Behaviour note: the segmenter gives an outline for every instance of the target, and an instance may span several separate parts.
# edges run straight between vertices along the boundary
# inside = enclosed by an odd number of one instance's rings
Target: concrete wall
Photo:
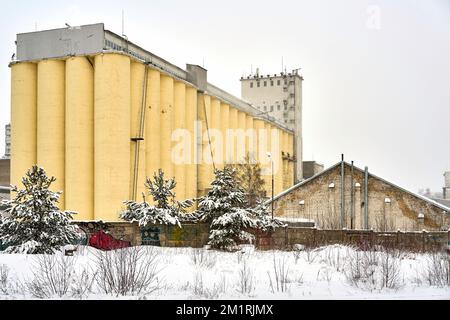
[[[328,170],[314,179],[306,182],[293,190],[281,196],[275,200],[275,215],[291,217],[311,219],[316,222],[316,226],[326,229],[338,229],[344,227],[350,229],[364,229],[364,172],[354,167],[353,182],[353,202],[351,194],[352,177],[350,165],[345,164],[344,195],[344,225],[341,227],[341,169],[340,164]],[[449,213],[443,213],[443,209],[371,175],[368,184],[369,191],[368,202],[368,218],[369,229],[384,231],[395,231],[399,228],[403,231],[425,230],[438,230],[449,227]],[[418,218],[420,213],[424,214],[424,219]]]
[[[341,244],[352,245],[364,248],[380,245],[390,248],[397,248],[416,251],[428,251],[446,248],[450,236],[450,232],[380,232],[357,230],[322,230],[314,228],[296,227],[277,228],[274,232],[262,232],[255,230],[247,230],[255,235],[255,247],[260,250],[270,250],[274,249],[291,250],[297,243],[310,247],[317,247],[332,244]],[[209,225],[204,223],[198,224],[183,224],[182,229],[176,226],[154,225],[145,228],[159,234],[158,241],[154,242],[143,242],[143,233],[136,223],[78,223],[88,236],[100,230],[107,230],[115,239],[129,241],[133,245],[154,245],[166,247],[188,247],[201,248],[207,244],[209,233]]]

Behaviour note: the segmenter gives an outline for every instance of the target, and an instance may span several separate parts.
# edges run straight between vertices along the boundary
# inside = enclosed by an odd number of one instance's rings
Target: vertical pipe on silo
[[[286,189],[290,187],[289,182],[289,169],[288,160],[286,159],[288,150],[288,133],[285,131],[283,131],[282,138],[282,150],[284,154],[283,165],[283,189]]]
[[[161,116],[160,99],[161,95],[160,82],[161,77],[160,72],[153,69],[149,69],[148,74],[147,97],[146,101],[147,103],[147,112],[145,123],[145,157],[146,161],[145,168],[145,177],[152,179],[155,173],[157,173],[159,168],[161,168],[160,156],[161,132]]]
[[[11,66],[11,157],[10,180],[12,185],[17,185],[19,189],[24,187],[21,184],[21,179],[25,174],[27,170],[37,163],[37,65],[33,63],[16,63]]]
[[[173,123],[173,115],[174,93],[174,81],[172,77],[165,75],[161,75],[160,92],[160,105],[161,109],[160,120],[161,131],[160,154],[160,166],[164,173],[165,179],[172,178],[174,175],[173,164],[171,158],[171,138]]]
[[[53,191],[65,191],[65,125],[65,62],[61,60],[45,60],[38,63],[37,110],[37,164],[45,169],[49,176],[53,176],[57,179],[52,185]],[[62,211],[65,208],[64,199],[65,194],[63,193],[60,198],[59,207]]]
[[[186,111],[185,115],[186,123],[186,127],[189,132],[190,146],[188,161],[188,165],[185,168],[186,190],[186,197],[190,199],[197,197],[197,166],[195,156],[196,156],[195,147],[196,149],[195,132],[195,123],[197,119],[197,91],[195,87],[188,86],[186,89]]]
[[[106,221],[117,221],[123,206],[122,201],[129,199],[130,169],[130,58],[126,56],[117,54],[102,54],[95,57],[94,94],[94,187],[95,193],[94,197],[95,219]]]
[[[179,143],[184,144],[185,140],[185,135],[184,128],[185,130],[186,94],[186,86],[183,82],[176,81],[174,87],[174,123],[173,132],[178,133],[178,137],[182,139],[173,143]],[[186,197],[186,182],[185,171],[186,161],[185,157],[186,145],[181,148],[181,154],[172,154],[173,160],[175,161],[174,168],[174,173],[177,184],[175,190],[177,200],[184,200]],[[174,148],[171,150],[180,150],[179,148]]]
[[[268,174],[264,177],[266,182],[266,185],[269,186],[270,190],[270,195],[272,195],[272,162],[275,158],[275,156],[273,153],[272,145],[271,124],[268,122],[264,122],[264,128],[266,136],[266,154],[265,156],[267,160],[267,172]],[[268,158],[267,152],[271,153],[271,158]],[[274,166],[276,164],[274,163],[273,163]],[[276,173],[274,172],[273,172],[274,175]]]
[[[79,213],[73,217],[76,220],[94,220],[94,70],[87,57],[71,57],[66,61],[66,65],[65,130],[65,208]]]
[[[224,165],[228,162],[230,156],[228,153],[228,142],[227,131],[229,127],[229,119],[230,107],[228,104],[221,102],[220,109],[222,110],[220,111],[221,117],[221,124],[222,144],[223,165],[221,166],[223,169]]]
[[[146,76],[146,66],[141,63],[132,61],[130,67],[130,140],[130,194],[129,199],[138,200],[142,200],[142,192],[145,192],[145,143],[145,138],[141,136],[141,126],[142,118],[144,115],[142,106],[146,99],[147,90],[146,85],[148,84],[145,78]],[[138,140],[143,138],[144,140]]]

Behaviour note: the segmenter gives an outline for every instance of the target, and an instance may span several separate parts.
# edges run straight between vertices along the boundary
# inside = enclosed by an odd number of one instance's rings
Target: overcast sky
[[[281,1],[194,1],[18,1],[2,2],[0,14],[0,126],[0,154],[4,153],[4,125],[10,121],[10,72],[8,64],[15,49],[14,42],[16,33],[63,27],[65,22],[76,25],[104,22],[106,28],[120,34],[122,26],[122,8],[125,13],[125,33],[131,41],[183,68],[187,62],[203,65],[208,69],[208,81],[240,97],[240,77],[258,67],[263,74],[280,73],[282,56],[288,69],[300,68],[304,77],[303,90],[304,160],[315,160],[329,166],[339,161],[341,152],[359,167],[368,166],[371,172],[413,191],[427,187],[439,192],[443,185],[443,172],[450,169],[450,0],[363,1],[359,0]]]

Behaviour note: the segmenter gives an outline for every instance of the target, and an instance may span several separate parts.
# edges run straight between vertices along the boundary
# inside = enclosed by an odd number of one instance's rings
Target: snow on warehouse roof
[[[450,208],[432,199],[426,197],[414,192],[408,190],[384,179],[377,176],[369,172],[369,177],[374,178],[410,195],[431,204],[432,205],[443,210],[446,213],[450,213]],[[303,186],[323,175],[331,171],[342,164],[342,160],[334,165],[319,173],[291,187],[280,193],[273,198],[273,200],[276,200]],[[354,169],[364,173],[364,171],[356,166],[353,166]],[[266,201],[266,204],[270,204],[272,202],[272,198]],[[344,161],[345,165],[350,167],[352,165]]]

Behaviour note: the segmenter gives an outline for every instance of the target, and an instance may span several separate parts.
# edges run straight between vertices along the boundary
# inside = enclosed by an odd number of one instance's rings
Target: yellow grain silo
[[[253,157],[255,161],[256,159],[256,143],[257,141],[255,131],[254,132],[253,118],[251,115],[247,114],[246,115],[246,153],[250,158],[251,160]]]
[[[184,130],[185,129],[186,95],[186,86],[183,82],[176,81],[174,85],[174,122],[173,133],[182,140],[172,142],[174,147],[175,144],[182,144],[182,148],[173,148],[172,151],[172,158],[174,162],[174,173],[177,184],[175,190],[177,200],[184,200],[186,197],[186,179],[185,175],[186,157],[186,146],[183,144],[186,138]],[[181,151],[181,153],[175,153],[176,150]]]
[[[132,61],[130,73],[131,81],[130,86],[131,84],[130,118],[130,189],[130,199],[142,201],[142,193],[145,192],[145,166],[146,168],[145,134],[144,130],[145,126],[146,109],[147,89],[148,83],[146,67],[144,64]]]
[[[94,204],[95,208],[95,219],[101,219],[105,221],[115,221],[119,219],[119,214],[123,207],[122,202],[129,198],[130,169],[130,57],[118,54],[102,54],[95,57],[95,68],[94,85],[95,89],[94,112],[94,164],[95,172],[94,176],[95,194]]]
[[[197,117],[197,89],[191,86],[187,86],[186,91],[186,111],[185,115],[186,123],[186,127],[189,132],[190,146],[190,155],[188,159],[188,165],[185,166],[186,174],[185,172],[186,186],[186,198],[192,199],[197,197],[197,174],[196,153],[195,128]]]
[[[220,168],[223,163],[223,138],[221,132],[221,102],[216,98],[211,98],[211,114],[210,133],[212,145],[212,150],[214,162],[216,168]],[[214,174],[212,171],[210,179],[214,179]]]
[[[228,154],[231,155],[226,159],[230,163],[236,163],[237,155],[236,131],[238,127],[238,111],[235,107],[230,107],[229,112],[229,129],[227,137]]]
[[[36,164],[37,160],[36,156],[37,130],[37,65],[33,63],[16,63],[11,66],[11,167],[10,171],[11,175],[10,179],[12,185],[16,185],[22,189],[21,178],[25,175],[26,171]]]
[[[153,179],[154,174],[161,168],[160,161],[161,126],[160,123],[161,116],[160,99],[160,72],[153,69],[149,69],[148,73],[147,96],[146,102],[147,106],[146,114],[145,137],[146,144],[145,155],[146,162],[145,167],[145,174],[147,178]],[[151,201],[150,196],[148,201]]]
[[[274,154],[274,158],[276,166],[275,187],[275,194],[277,194],[283,191],[283,171],[282,148],[282,138],[283,130],[278,127],[274,126],[273,127],[274,131],[275,129],[276,135],[272,137],[272,149]]]
[[[230,155],[228,153],[228,147],[227,130],[229,127],[229,118],[230,106],[226,103],[221,102],[220,108],[221,110],[221,122],[222,144],[222,158],[223,162],[221,167],[222,169],[224,165],[228,160]]]
[[[53,176],[57,179],[52,185],[52,189],[56,191],[64,191],[65,181],[65,83],[65,62],[62,60],[43,60],[38,63],[37,98],[37,164],[45,169],[48,175]],[[59,201],[59,205],[60,209],[64,210],[64,192]]]
[[[204,194],[206,190],[209,186],[211,182],[212,161],[207,129],[207,125],[206,121],[208,121],[208,127],[211,120],[211,97],[205,94],[198,93],[198,108],[197,112],[199,121],[201,121],[201,129],[202,127],[201,138],[202,144],[200,161],[198,169],[198,189],[200,194]]]
[[[237,127],[238,131],[237,130],[236,149],[236,160],[238,163],[244,161],[244,160],[246,153],[246,146],[245,142],[246,138],[246,113],[242,111],[238,111],[237,117],[238,117],[237,123]]]
[[[289,133],[288,136],[288,148],[289,158],[288,167],[289,183],[289,187],[294,185],[294,163],[293,159],[294,155],[294,139],[293,134]]]
[[[283,162],[283,189],[285,189],[289,188],[289,182],[290,184],[289,175],[289,164],[287,158],[287,154],[289,149],[288,144],[289,143],[288,138],[288,134],[285,130],[282,134],[282,142]]]
[[[161,74],[161,79],[160,88],[161,92],[160,103],[161,110],[160,121],[161,130],[160,157],[160,165],[165,175],[166,179],[174,177],[173,165],[171,157],[171,138],[173,123],[173,113],[174,91],[174,81],[172,77],[165,75]]]
[[[72,57],[66,60],[66,76],[65,117],[65,209],[78,212],[74,217],[75,220],[90,220],[94,219],[94,68],[88,57]]]

